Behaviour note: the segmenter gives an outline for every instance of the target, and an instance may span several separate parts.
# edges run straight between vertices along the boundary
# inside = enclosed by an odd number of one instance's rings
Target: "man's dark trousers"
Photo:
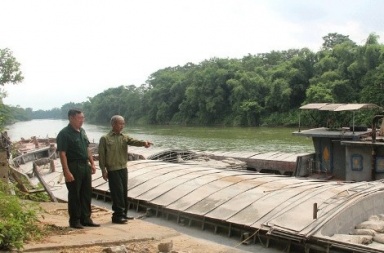
[[[127,197],[128,189],[128,172],[126,167],[121,169],[112,171],[108,171],[108,179],[110,191],[112,202],[112,208],[113,212],[112,219],[116,219],[123,218],[126,216],[128,209],[128,201]]]
[[[67,163],[70,171],[74,177],[75,180],[71,182],[65,182],[68,190],[68,210],[70,218],[69,221],[70,225],[74,225],[80,223],[87,223],[91,222],[91,210],[92,188],[92,180],[91,169],[89,165],[86,161],[75,161]]]

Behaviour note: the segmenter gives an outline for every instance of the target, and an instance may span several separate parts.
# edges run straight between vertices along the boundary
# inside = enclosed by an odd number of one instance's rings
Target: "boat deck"
[[[378,203],[377,199],[382,199],[384,195],[384,185],[382,181],[349,183],[330,181],[302,179],[298,178],[278,175],[268,175],[260,173],[248,173],[232,170],[225,170],[196,166],[188,166],[155,161],[142,160],[129,162],[129,172],[128,195],[130,200],[135,208],[144,207],[153,209],[156,215],[173,214],[176,219],[200,224],[204,228],[211,226],[215,232],[221,229],[231,235],[236,232],[256,231],[287,240],[304,241],[310,240],[323,241],[330,245],[343,244],[340,240],[331,238],[335,234],[349,234],[357,224],[364,221],[371,215],[382,213],[384,209],[384,203]],[[364,252],[369,252],[373,247],[359,245]],[[94,189],[107,189],[105,185],[99,185]],[[380,250],[384,250],[383,244],[375,244]],[[342,246],[348,248],[349,243]]]
[[[150,149],[146,149],[135,147],[129,147],[129,153],[138,158],[150,160],[161,160],[178,162],[176,156],[178,154],[187,160],[192,157],[193,158],[197,156],[205,157],[216,160],[221,161],[225,160],[229,158],[244,162],[247,169],[264,173],[272,173],[284,175],[293,175],[298,164],[308,168],[305,164],[313,155],[313,153],[298,153],[276,152],[251,152],[229,151],[193,151],[183,150],[161,149],[152,148]]]
[[[310,179],[261,173],[253,171],[243,171],[227,169],[219,169],[206,166],[166,162],[158,160],[137,160],[128,162],[128,196],[130,203],[130,208],[146,212],[192,226],[199,226],[203,229],[210,229],[217,233],[223,233],[229,236],[239,236],[242,241],[245,237],[254,242],[263,237],[266,241],[281,240],[287,243],[287,248],[293,243],[315,248],[322,247],[326,250],[332,246],[357,252],[384,252],[384,244],[376,243],[365,245],[342,241],[332,236],[340,234],[348,234],[361,222],[367,220],[369,216],[383,213],[384,202],[376,200],[384,198],[384,181],[362,182],[353,183]],[[57,199],[67,202],[67,192],[63,177],[59,159],[54,159],[54,172],[46,165],[40,166],[39,171]],[[109,200],[110,196],[108,184],[101,176],[101,171],[97,170],[93,177],[92,185],[95,198]],[[20,164],[19,170],[26,174],[32,172],[32,163]],[[33,183],[38,184],[37,178],[30,178]],[[147,153],[145,156],[155,155]]]

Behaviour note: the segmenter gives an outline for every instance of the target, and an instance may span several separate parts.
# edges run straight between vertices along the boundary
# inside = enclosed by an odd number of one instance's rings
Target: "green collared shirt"
[[[135,146],[145,146],[145,141],[137,140],[132,138],[125,134],[117,134],[111,131],[105,135],[100,138],[98,150],[99,156],[99,166],[103,173],[107,171],[112,171],[121,169],[127,167],[128,157],[128,145]]]
[[[73,161],[88,161],[88,147],[90,143],[85,131],[83,128],[80,128],[80,131],[76,131],[69,123],[68,126],[64,127],[59,133],[56,140],[57,144],[57,151],[62,151],[66,152],[66,155],[68,162]]]

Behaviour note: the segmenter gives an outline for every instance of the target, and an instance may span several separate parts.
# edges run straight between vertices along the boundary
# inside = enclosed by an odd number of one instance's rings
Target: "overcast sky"
[[[9,95],[2,101],[6,104],[28,108],[48,110],[70,102],[83,102],[109,88],[133,84],[138,86],[146,82],[149,76],[157,70],[178,65],[182,66],[189,62],[197,64],[212,57],[227,58],[241,58],[249,54],[253,55],[278,50],[297,49],[306,47],[314,51],[319,51],[323,41],[322,37],[335,32],[346,35],[359,45],[364,44],[369,34],[374,33],[380,36],[380,44],[384,38],[384,1],[372,0],[247,0],[108,0],[0,0],[0,49],[9,48],[20,64],[25,80],[17,85],[7,84],[3,87]]]

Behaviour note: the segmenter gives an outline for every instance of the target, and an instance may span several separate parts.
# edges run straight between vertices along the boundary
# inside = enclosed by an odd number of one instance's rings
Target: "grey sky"
[[[316,52],[321,46],[323,36],[335,32],[348,36],[358,44],[363,44],[370,33],[374,33],[383,38],[384,32],[384,16],[379,14],[384,8],[384,1],[368,0],[333,1],[329,0],[192,0],[117,0],[104,1],[98,0],[33,0],[1,0],[0,5],[0,48],[10,48],[20,63],[25,79],[22,83],[15,85],[7,84],[4,88],[9,96],[3,100],[7,104],[46,110],[61,106],[69,102],[81,102],[109,88],[124,85],[139,85],[145,82],[151,74],[160,69],[172,66],[183,65],[189,62],[197,63],[213,57],[240,58],[246,55],[295,48],[307,47]]]

